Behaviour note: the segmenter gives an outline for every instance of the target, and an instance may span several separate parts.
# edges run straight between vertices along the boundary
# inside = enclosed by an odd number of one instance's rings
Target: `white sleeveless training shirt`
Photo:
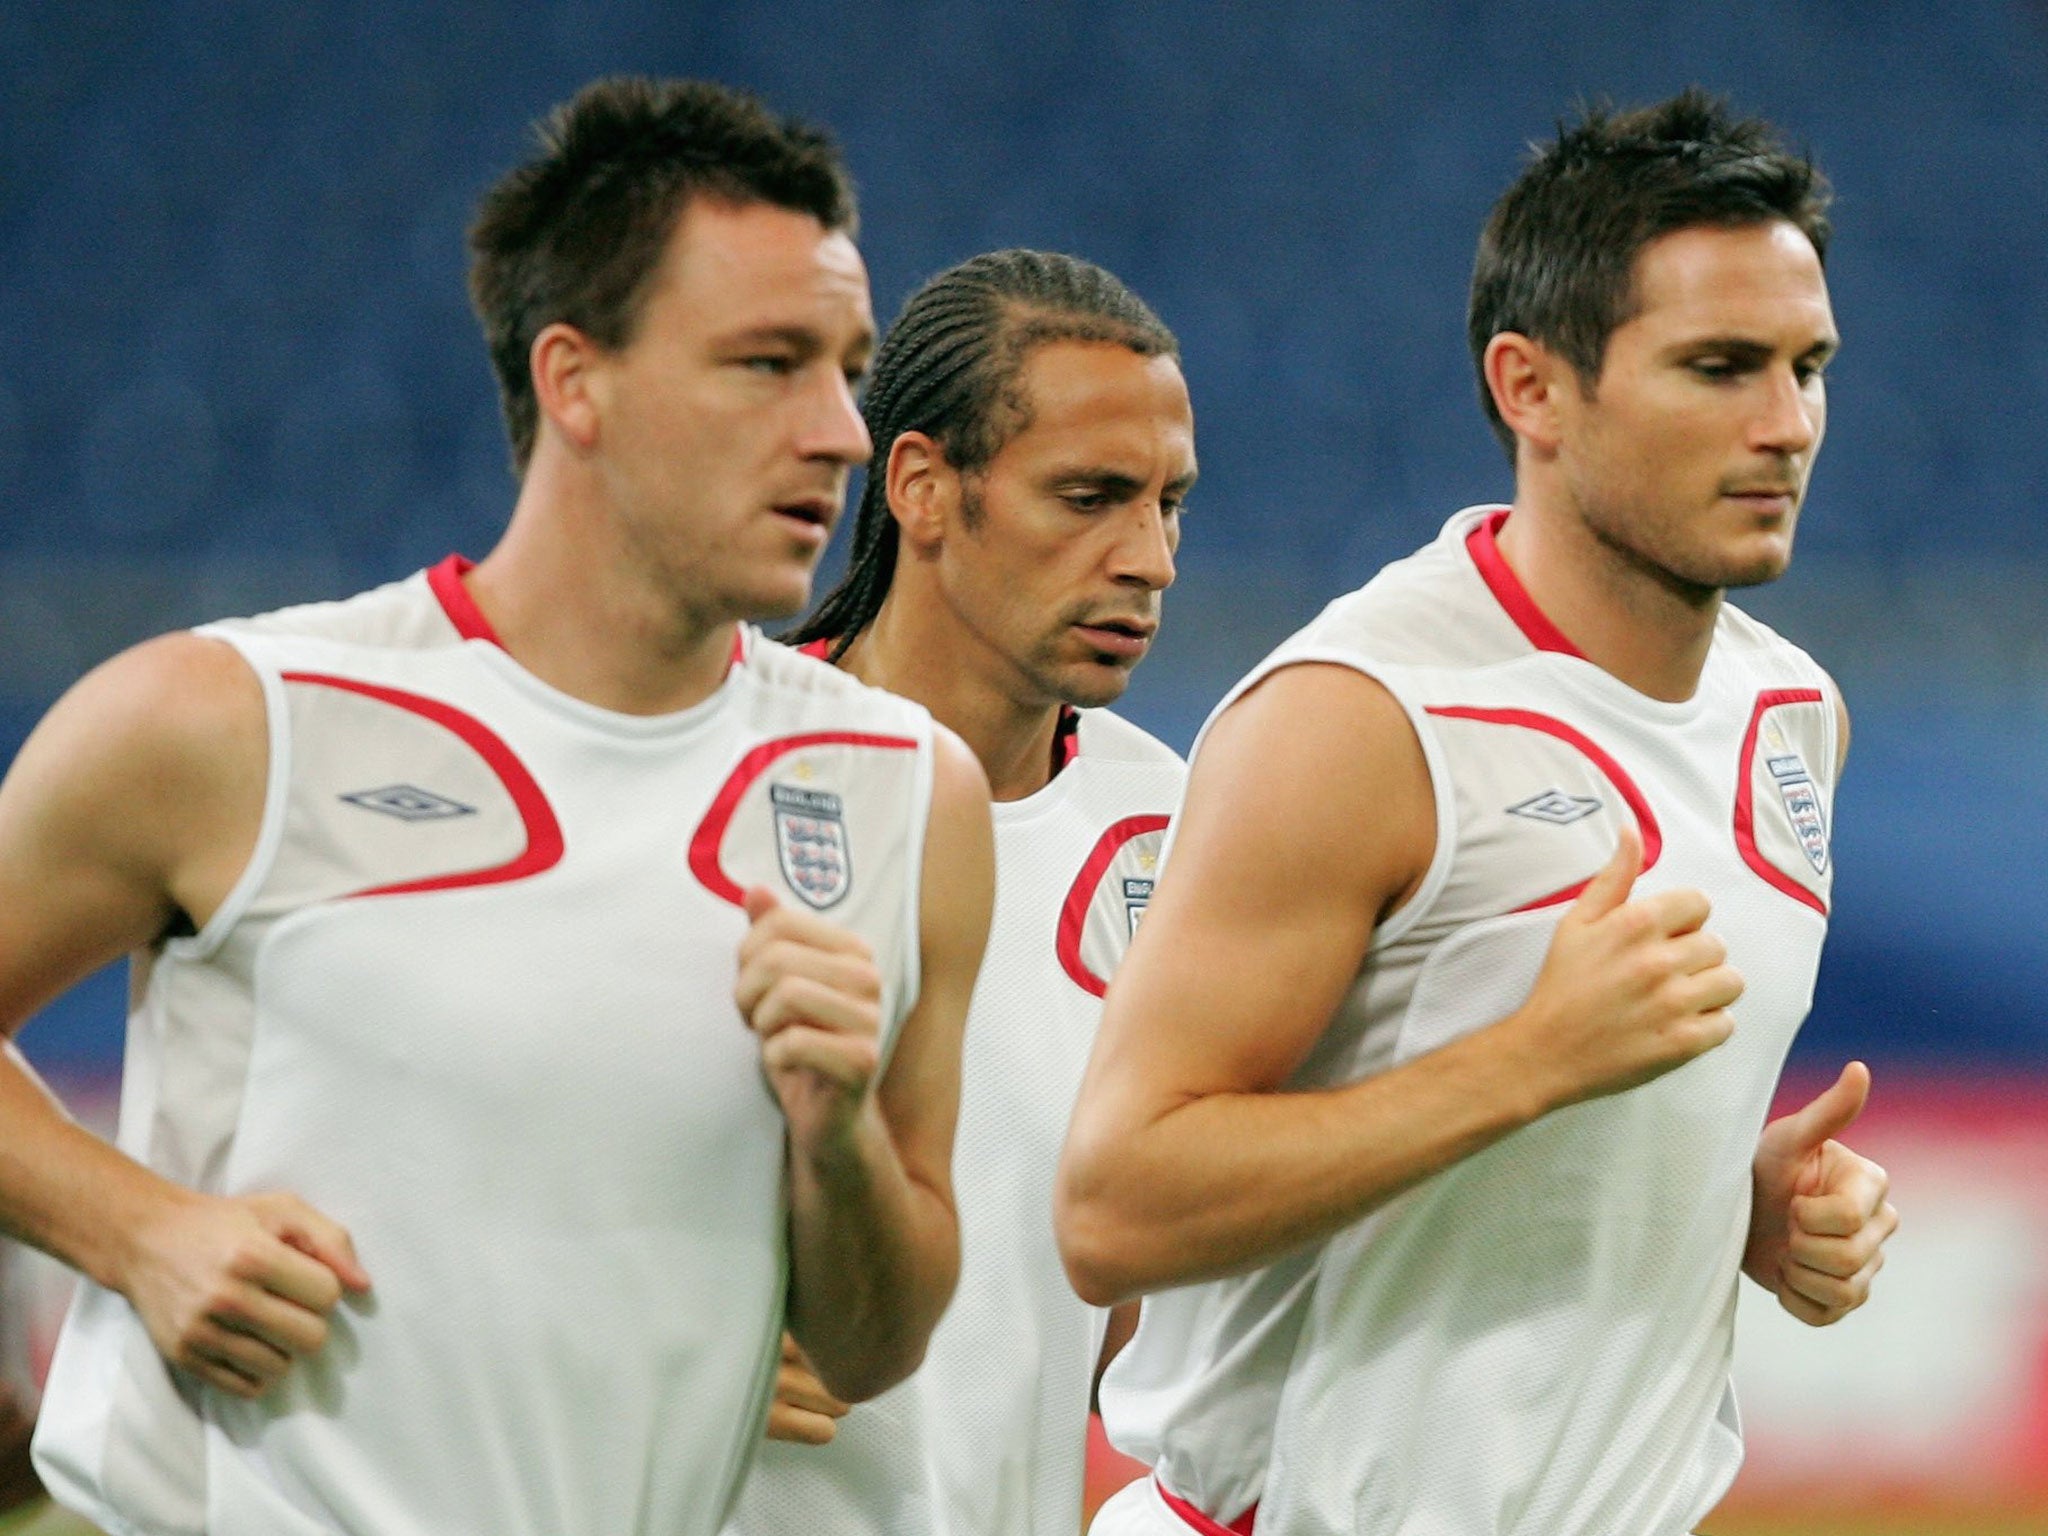
[[[1040,792],[994,806],[997,886],[989,943],[967,1021],[954,1173],[963,1249],[960,1283],[917,1375],[880,1398],[852,1409],[827,1447],[769,1442],[758,1456],[727,1536],[1073,1536],[1081,1517],[1090,1390],[1107,1314],[1080,1301],[1068,1283],[1053,1239],[1052,1194],[1057,1161],[1097,1026],[1103,990],[1149,898],[1169,810],[1178,802],[1185,770],[1176,753],[1106,710],[1079,713],[1076,753]]]
[[[1459,513],[1435,542],[1336,603],[1260,665],[1220,707],[1276,668],[1313,661],[1351,666],[1377,679],[1400,701],[1424,747],[1436,802],[1436,852],[1419,892],[1376,933],[1360,975],[1293,1085],[1333,1086],[1385,1070],[1508,1015],[1528,996],[1560,913],[1611,853],[1619,826],[1635,825],[1646,849],[1638,893],[1695,885],[1713,900],[1711,922],[1747,983],[1729,1042],[1651,1084],[1554,1113],[1424,1182],[1321,1246],[1253,1274],[1149,1298],[1138,1335],[1104,1381],[1104,1413],[1115,1444],[1155,1465],[1162,1488],[1226,1525],[1257,1504],[1257,1536],[1676,1536],[1712,1508],[1737,1471],[1742,1445],[1727,1372],[1755,1146],[1786,1051],[1810,1004],[1832,887],[1829,839],[1838,727],[1833,684],[1802,651],[1725,605],[1698,691],[1682,704],[1647,699],[1584,659],[1532,602],[1494,542],[1506,508]]]
[[[919,883],[932,780],[932,726],[925,712],[741,629],[729,677],[698,707],[662,717],[621,716],[561,694],[522,669],[493,641],[453,562],[358,598],[213,627],[256,671],[269,708],[270,762],[260,843],[218,915],[138,966],[119,1121],[122,1149],[178,1183],[220,1194],[289,1190],[348,1227],[375,1290],[336,1309],[329,1344],[256,1403],[228,1397],[166,1368],[123,1297],[84,1283],[58,1345],[35,1449],[59,1499],[122,1536],[712,1536],[759,1440],[785,1311],[785,1126],[732,993],[749,885],[817,910],[869,941],[884,977],[884,1028],[893,1031],[917,996]]]

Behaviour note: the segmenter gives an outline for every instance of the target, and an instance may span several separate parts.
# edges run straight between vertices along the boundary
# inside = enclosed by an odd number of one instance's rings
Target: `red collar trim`
[[[467,589],[463,577],[475,566],[473,562],[459,554],[452,553],[426,572],[429,586],[451,624],[463,639],[483,641],[503,649],[502,641]]]
[[[1080,755],[1078,735],[1081,717],[1078,711],[1070,705],[1061,705],[1052,748],[1052,772],[1055,777]]]
[[[463,639],[483,641],[504,650],[503,642],[466,587],[464,579],[475,563],[460,554],[452,553],[426,572],[429,586],[451,624]],[[743,665],[748,659],[747,629],[744,625],[736,624],[730,662],[732,666]]]
[[[1498,550],[1497,533],[1509,518],[1510,508],[1500,508],[1485,516],[1466,537],[1466,547],[1482,579],[1513,622],[1537,649],[1565,654],[1584,659],[1584,655],[1541,610]]]
[[[1172,1493],[1154,1477],[1154,1487],[1170,1511],[1192,1530],[1204,1536],[1254,1536],[1257,1504],[1226,1526],[1209,1516],[1192,1504]]]
[[[1061,704],[1052,745],[1052,773],[1055,777],[1080,755],[1078,734],[1081,716],[1074,707]],[[799,653],[823,661],[830,661],[830,653],[834,640],[830,637],[820,637],[797,647]]]

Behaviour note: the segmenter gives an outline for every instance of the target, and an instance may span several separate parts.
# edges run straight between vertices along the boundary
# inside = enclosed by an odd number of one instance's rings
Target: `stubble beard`
[[[1600,497],[1581,497],[1580,518],[1595,540],[1622,569],[1645,576],[1688,607],[1707,607],[1724,592],[1769,584],[1784,575],[1789,566],[1791,533],[1795,531],[1799,507],[1795,505],[1784,555],[1769,554],[1746,560],[1687,545],[1682,529],[1674,530],[1669,521],[1645,514],[1640,508],[1619,506]]]

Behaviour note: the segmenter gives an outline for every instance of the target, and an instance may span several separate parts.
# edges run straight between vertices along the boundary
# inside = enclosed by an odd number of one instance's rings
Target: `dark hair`
[[[907,430],[927,433],[939,444],[953,468],[970,475],[985,468],[1010,438],[1030,425],[1030,403],[1018,384],[1027,357],[1039,346],[1064,340],[1121,345],[1144,357],[1179,357],[1177,339],[1150,308],[1109,271],[1074,256],[1012,248],[978,256],[933,277],[914,293],[879,345],[862,408],[875,447],[854,524],[849,569],[841,582],[787,638],[793,644],[828,639],[835,659],[874,620],[891,586],[898,552],[897,529],[887,503],[887,463],[896,439]]]
[[[1725,101],[1693,86],[1665,102],[1623,113],[1603,104],[1585,108],[1577,125],[1561,124],[1554,144],[1532,146],[1534,158],[1494,207],[1479,241],[1468,310],[1468,337],[1480,378],[1480,398],[1497,436],[1512,455],[1515,443],[1484,380],[1484,353],[1493,336],[1503,332],[1523,333],[1564,357],[1589,387],[1600,375],[1608,338],[1635,312],[1635,259],[1645,246],[1665,234],[1700,225],[1734,227],[1784,219],[1804,232],[1824,261],[1830,234],[1828,184],[1806,155],[1787,152],[1769,123],[1734,119]]]
[[[691,198],[701,196],[742,205],[764,203],[811,215],[828,230],[853,231],[856,219],[853,187],[835,146],[823,131],[776,116],[751,96],[714,83],[621,77],[598,80],[534,125],[541,153],[504,176],[485,196],[469,234],[471,303],[483,327],[500,390],[516,470],[524,472],[539,425],[529,361],[534,338],[549,324],[567,322],[610,350],[629,344],[671,233]]]

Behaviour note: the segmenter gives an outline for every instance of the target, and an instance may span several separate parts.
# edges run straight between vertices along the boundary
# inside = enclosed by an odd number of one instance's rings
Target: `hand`
[[[821,1382],[793,1337],[784,1333],[774,1399],[770,1407],[766,1431],[767,1439],[810,1445],[825,1445],[836,1436],[837,1421],[850,1411],[850,1405],[833,1396]]]
[[[1898,1213],[1888,1200],[1888,1176],[1883,1168],[1832,1139],[1857,1119],[1867,1100],[1872,1079],[1864,1063],[1850,1062],[1831,1087],[1800,1110],[1768,1123],[1760,1137],[1753,1167],[1753,1206],[1743,1271],[1776,1296],[1786,1311],[1812,1326],[1827,1326],[1863,1304],[1884,1261],[1883,1246],[1898,1226]]]
[[[1743,979],[1727,962],[1726,945],[1703,927],[1711,911],[1707,898],[1695,889],[1673,889],[1631,901],[1629,893],[1641,867],[1641,844],[1636,831],[1625,828],[1615,853],[1563,915],[1529,1000],[1509,1021],[1524,1030],[1531,1070],[1551,1087],[1546,1102],[1552,1108],[1633,1087],[1668,1072],[1725,1041],[1734,1026],[1727,1009],[1743,993]]]
[[[812,1154],[845,1147],[863,1108],[871,1103],[870,1087],[879,1068],[880,976],[868,946],[858,936],[819,917],[781,906],[771,891],[758,887],[746,891],[743,905],[752,924],[741,944],[735,999],[744,1018],[760,1038],[764,1069],[789,1123],[792,1149]]]
[[[327,1342],[329,1314],[345,1292],[364,1293],[371,1286],[344,1228],[286,1192],[226,1198],[182,1192],[139,1233],[118,1287],[135,1308],[157,1349],[170,1363],[235,1396],[254,1399],[276,1385],[296,1358],[316,1353]]]

